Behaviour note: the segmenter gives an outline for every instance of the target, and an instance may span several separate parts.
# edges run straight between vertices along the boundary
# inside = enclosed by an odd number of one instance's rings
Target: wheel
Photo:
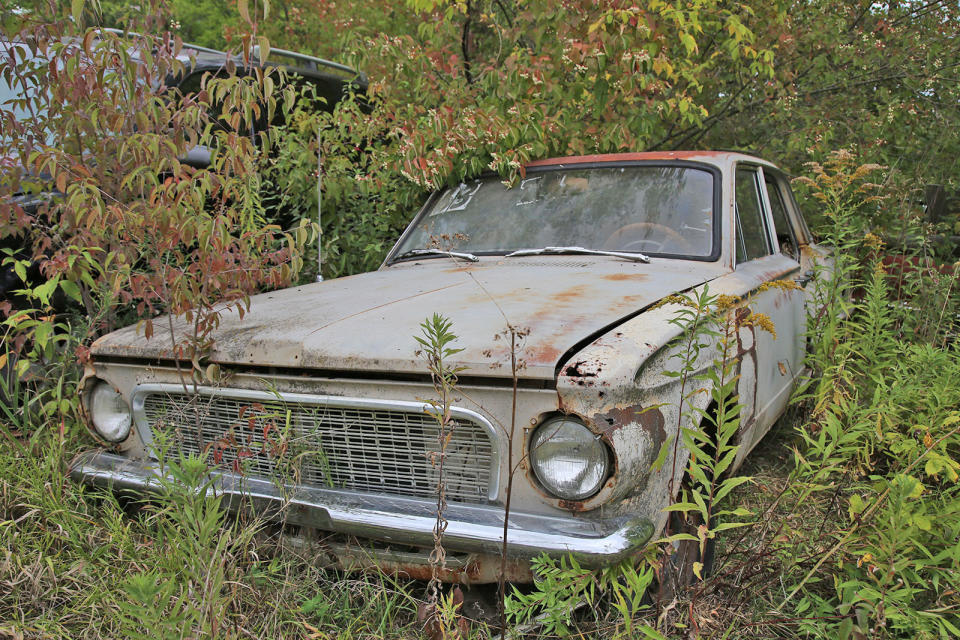
[[[659,585],[656,596],[660,602],[669,601],[684,590],[712,574],[716,544],[715,538],[706,537],[701,550],[698,532],[705,523],[702,515],[699,510],[684,512],[670,511],[664,537],[668,534],[685,533],[693,536],[698,540],[682,540],[674,542],[662,562],[659,573]],[[685,502],[694,502],[687,497],[691,490],[699,485],[687,471],[681,480],[679,494],[681,500]],[[694,565],[698,562],[702,563],[699,579],[694,571]],[[707,444],[705,453],[710,457],[713,453],[712,446]],[[710,513],[711,502],[705,497],[707,511]],[[715,518],[709,524],[710,530],[716,526]],[[710,482],[717,482],[716,478],[707,477]],[[707,411],[716,411],[715,406],[711,406]],[[715,442],[715,436],[711,435],[710,442]],[[707,471],[708,477],[713,475]]]
[[[680,251],[692,252],[693,248],[688,241],[675,230],[665,225],[651,222],[639,222],[625,225],[617,229],[601,245],[602,250],[626,250],[637,243],[650,242],[659,244],[660,249],[666,246],[668,241],[678,247]],[[657,233],[662,239],[655,239]],[[655,238],[648,238],[649,235],[655,235]],[[643,236],[631,238],[629,236]]]
[[[678,541],[672,544],[672,549],[664,559],[660,571],[658,598],[662,601],[669,601],[677,594],[700,581],[693,569],[696,562],[702,562],[700,577],[705,579],[712,573],[716,543],[715,538],[706,538],[702,554],[699,542],[688,540]],[[698,537],[698,530],[703,524],[703,518],[699,512],[671,512],[668,524],[669,534],[686,533]]]

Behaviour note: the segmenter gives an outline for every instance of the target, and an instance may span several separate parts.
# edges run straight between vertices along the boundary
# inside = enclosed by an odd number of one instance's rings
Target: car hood
[[[411,374],[428,372],[425,360],[417,355],[420,323],[436,312],[450,318],[457,341],[451,346],[462,349],[450,363],[464,368],[462,375],[503,377],[510,372],[510,344],[503,334],[508,322],[524,334],[517,357],[522,361],[521,378],[552,379],[565,354],[580,342],[620,322],[671,293],[686,290],[724,273],[717,264],[677,260],[653,260],[651,264],[640,264],[609,257],[547,256],[534,258],[486,257],[466,267],[443,258],[401,263],[379,271],[285,289],[252,297],[249,311],[241,319],[235,311],[225,312],[215,332],[209,360],[218,364],[306,368],[316,370]],[[141,327],[131,326],[102,337],[92,347],[94,357],[171,358],[167,320],[154,319],[155,336],[145,339]],[[174,331],[184,336],[186,324],[178,320]]]

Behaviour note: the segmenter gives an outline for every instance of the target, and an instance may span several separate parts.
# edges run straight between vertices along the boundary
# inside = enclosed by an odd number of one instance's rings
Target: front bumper
[[[212,472],[210,486],[234,510],[250,505],[259,513],[279,521],[388,543],[432,548],[436,505],[425,501],[392,496],[361,494],[334,489],[278,484],[233,473]],[[643,548],[652,537],[653,525],[647,518],[633,517],[593,520],[579,516],[559,517],[513,512],[510,516],[508,532],[508,553],[512,559],[528,560],[545,552],[554,556],[573,555],[582,566],[598,567],[616,563]],[[159,465],[100,451],[91,451],[79,455],[71,464],[70,475],[76,481],[100,487],[144,493],[156,493],[161,489]],[[444,514],[448,524],[442,540],[447,551],[500,556],[504,513],[502,507],[454,504],[447,507]]]

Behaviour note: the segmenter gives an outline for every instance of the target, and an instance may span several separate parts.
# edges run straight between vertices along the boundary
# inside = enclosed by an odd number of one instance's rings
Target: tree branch
[[[471,65],[469,53],[469,44],[470,28],[472,20],[472,5],[470,0],[467,0],[465,19],[462,31],[461,42],[461,47],[463,59],[463,66],[466,79],[468,84],[473,82],[473,77],[471,71]]]

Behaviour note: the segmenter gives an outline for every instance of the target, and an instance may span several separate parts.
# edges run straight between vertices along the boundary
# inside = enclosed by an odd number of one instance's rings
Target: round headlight
[[[530,460],[532,468],[541,485],[551,493],[562,499],[577,500],[588,498],[597,492],[606,478],[608,469],[608,452],[604,443],[584,425],[572,418],[562,417],[548,420],[534,432],[530,445]]]
[[[130,408],[121,395],[105,382],[97,382],[89,396],[89,416],[95,430],[103,439],[109,442],[119,442],[125,440],[129,434],[132,420]]]

